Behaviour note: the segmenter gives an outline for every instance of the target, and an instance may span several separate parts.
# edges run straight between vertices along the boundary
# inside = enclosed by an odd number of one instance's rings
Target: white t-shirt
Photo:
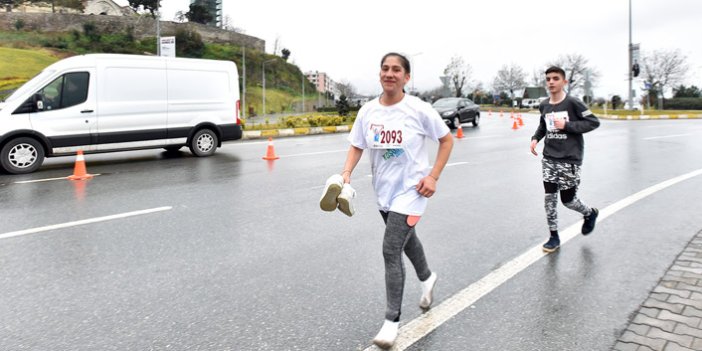
[[[436,142],[450,132],[445,123],[431,105],[413,96],[405,95],[401,101],[391,106],[382,106],[377,98],[368,102],[360,109],[348,139],[353,146],[370,151],[373,185],[377,198],[379,210],[391,211],[407,215],[422,215],[426,207],[428,199],[416,192],[416,184],[431,172],[426,146],[426,138]]]

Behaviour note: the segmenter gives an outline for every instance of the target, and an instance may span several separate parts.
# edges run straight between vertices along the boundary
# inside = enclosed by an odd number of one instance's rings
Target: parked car
[[[466,123],[471,122],[475,128],[478,126],[480,121],[480,113],[479,106],[469,99],[453,97],[454,98],[442,98],[433,103],[433,107],[440,115],[451,129],[456,129],[460,127],[462,123]]]
[[[90,153],[152,148],[163,148],[172,151],[187,145],[195,156],[211,156],[223,141],[240,139],[242,134],[239,112],[239,90],[237,67],[230,61],[104,54],[90,54],[67,58],[52,64],[9,96],[0,109],[0,166],[8,173],[17,174],[33,172],[40,167],[45,157],[73,155],[79,150]]]
[[[539,105],[541,101],[538,99],[530,99],[526,98],[528,99],[523,99],[521,104],[523,108],[535,109],[538,108]]]

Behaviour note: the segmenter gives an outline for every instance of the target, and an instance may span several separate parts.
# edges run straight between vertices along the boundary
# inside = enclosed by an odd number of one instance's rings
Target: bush
[[[665,99],[663,105],[664,110],[702,110],[702,98],[675,98],[671,99]]]
[[[198,32],[189,30],[182,29],[178,29],[175,36],[177,44],[176,47],[177,56],[180,57],[201,58],[203,55],[205,47],[200,34]]]
[[[24,28],[25,24],[24,20],[22,19],[17,19],[14,24],[15,29],[18,31]]]
[[[101,37],[101,33],[98,30],[95,24],[91,22],[88,22],[83,24],[83,30],[86,37],[88,38],[90,42],[95,43],[100,42]]]

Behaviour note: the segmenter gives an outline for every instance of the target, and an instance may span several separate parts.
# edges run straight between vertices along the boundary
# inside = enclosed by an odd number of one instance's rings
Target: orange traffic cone
[[[464,135],[462,127],[459,126],[457,129],[457,131],[456,138],[460,139],[464,137]]]
[[[500,110],[500,112],[499,117],[503,117],[503,110]]]
[[[84,180],[89,179],[93,177],[93,175],[87,173],[86,168],[83,152],[82,150],[78,150],[74,168],[74,174],[66,178],[72,180]]]
[[[510,114],[510,118],[514,119],[514,110],[512,110]]]
[[[491,117],[492,115],[491,109],[489,109],[488,113],[489,111],[488,116]]]
[[[519,128],[518,123],[516,119],[514,119],[513,122],[512,130],[518,130]]]
[[[275,154],[274,147],[272,139],[272,137],[269,137],[267,151],[266,156],[263,157],[264,160],[275,160],[280,158]]]
[[[523,126],[524,126],[524,124],[521,113],[519,113],[518,116],[518,123],[520,127]]]

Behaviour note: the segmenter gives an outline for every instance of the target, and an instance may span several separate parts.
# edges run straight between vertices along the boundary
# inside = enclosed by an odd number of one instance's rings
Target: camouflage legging
[[[592,209],[582,202],[577,196],[577,189],[580,183],[580,178],[581,168],[579,165],[557,162],[544,158],[542,161],[542,173],[545,192],[545,208],[549,230],[554,231],[558,231],[558,220],[557,211],[558,195],[557,191],[560,190],[561,196],[561,200],[566,207],[580,213],[584,216],[590,215]]]

